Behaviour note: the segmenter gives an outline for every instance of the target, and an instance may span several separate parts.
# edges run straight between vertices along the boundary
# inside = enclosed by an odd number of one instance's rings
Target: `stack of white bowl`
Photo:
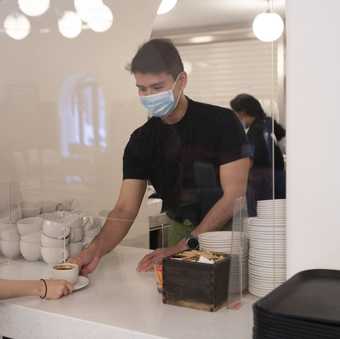
[[[0,218],[0,246],[1,252],[6,258],[13,259],[17,258],[20,254],[20,247],[19,249],[20,238],[17,227],[16,223],[11,222],[9,218]]]
[[[18,220],[17,222],[17,226],[20,236],[20,251],[22,255],[26,260],[31,261],[37,261],[41,259],[40,241],[43,219],[39,216],[35,217],[30,217]]]
[[[261,297],[265,295],[281,284],[286,280],[286,200],[264,200],[257,203],[257,217],[248,219],[249,255],[249,292],[257,296]]]
[[[70,227],[66,222],[65,218],[57,213],[52,213],[48,215],[44,215],[43,223],[43,227],[41,237],[41,254],[44,261],[50,265],[54,265],[60,263],[69,258]]]
[[[248,257],[248,253],[247,242],[243,242],[241,245],[241,239],[242,233],[238,232],[226,231],[218,231],[214,232],[209,232],[203,233],[199,235],[199,241],[200,249],[203,250],[236,255],[234,256],[240,255],[242,266],[242,280],[243,290],[246,288],[248,280],[248,267],[247,263]],[[237,268],[237,265],[233,265],[234,269],[238,271],[233,273],[239,274],[239,270]],[[240,280],[238,279],[233,279],[235,282]]]

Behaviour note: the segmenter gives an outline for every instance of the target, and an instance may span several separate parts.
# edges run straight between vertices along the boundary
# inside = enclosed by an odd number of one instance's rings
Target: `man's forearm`
[[[136,216],[130,214],[122,210],[113,209],[107,218],[104,226],[101,231],[90,245],[90,247],[94,247],[96,252],[97,256],[101,257],[113,249],[121,242],[128,232]]]
[[[210,210],[199,225],[195,228],[192,234],[197,236],[199,234],[206,232],[217,230],[226,224],[233,216],[235,204],[237,201],[237,197],[225,195],[221,198],[220,198]]]

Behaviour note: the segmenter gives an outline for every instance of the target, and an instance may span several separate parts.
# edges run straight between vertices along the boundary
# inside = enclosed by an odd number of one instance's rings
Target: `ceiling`
[[[243,27],[250,26],[253,18],[259,13],[264,11],[268,8],[268,4],[266,0],[178,0],[176,7],[170,12],[163,15],[158,15],[154,24],[154,32],[176,32],[192,30],[201,30],[214,27]],[[272,0],[273,4],[273,9],[284,16],[284,8],[285,0]]]

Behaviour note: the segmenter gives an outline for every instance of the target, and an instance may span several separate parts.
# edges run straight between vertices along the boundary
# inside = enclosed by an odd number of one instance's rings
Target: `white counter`
[[[17,339],[58,339],[117,338],[122,339],[129,338],[180,338],[211,339],[215,338],[252,339],[252,304],[255,298],[246,297],[240,310],[230,310],[224,309],[214,313],[194,310],[162,304],[162,299],[156,288],[153,273],[139,273],[135,271],[138,260],[149,251],[128,247],[119,247],[104,258],[97,269],[90,277],[91,282],[88,287],[69,296],[56,301],[41,300],[35,297],[29,297],[0,301],[0,334]],[[13,279],[39,279],[47,274],[48,267],[42,262],[29,263],[19,259],[8,264],[0,264],[0,278]]]

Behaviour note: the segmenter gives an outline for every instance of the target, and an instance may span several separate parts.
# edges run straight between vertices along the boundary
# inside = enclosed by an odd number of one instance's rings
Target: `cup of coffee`
[[[58,280],[65,280],[73,284],[77,282],[79,274],[79,266],[75,264],[71,263],[62,263],[55,265],[52,270],[52,278]]]

